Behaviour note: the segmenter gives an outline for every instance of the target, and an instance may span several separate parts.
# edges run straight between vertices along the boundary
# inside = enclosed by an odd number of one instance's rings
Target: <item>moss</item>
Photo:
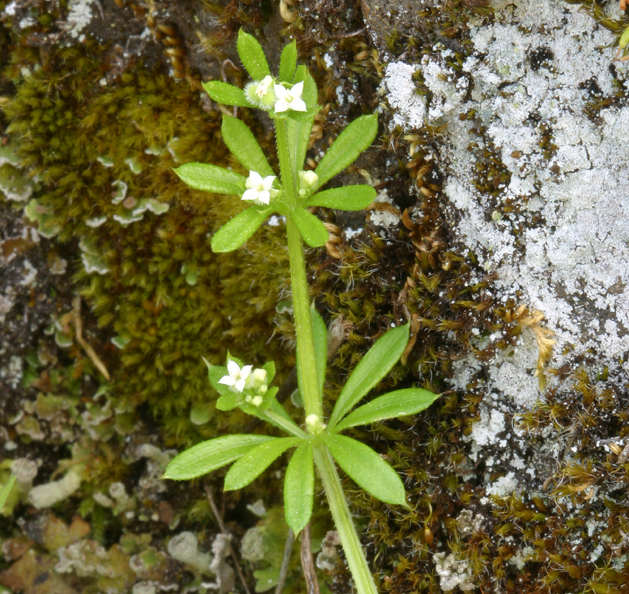
[[[220,140],[220,112],[205,108],[197,89],[140,66],[122,74],[118,83],[105,85],[101,70],[102,48],[90,41],[82,47],[56,49],[49,57],[49,68],[36,70],[18,86],[17,94],[4,108],[12,123],[8,133],[24,138],[20,148],[21,161],[42,185],[36,195],[37,203],[46,209],[50,224],[59,228],[61,241],[81,241],[90,245],[90,266],[76,275],[77,286],[92,305],[99,324],[109,335],[122,337],[125,344],[119,354],[113,346],[105,347],[104,355],[109,361],[121,360],[123,367],[115,376],[114,394],[135,406],[149,401],[152,415],[165,418],[166,429],[174,436],[191,440],[198,434],[186,419],[194,402],[212,403],[201,355],[218,364],[229,350],[257,364],[274,357],[281,365],[289,360],[276,345],[267,346],[279,288],[286,278],[286,254],[280,243],[281,229],[266,228],[249,243],[249,250],[215,257],[208,244],[212,233],[241,207],[233,197],[213,196],[187,189],[171,171],[180,163],[194,161],[220,163],[238,168]],[[153,199],[170,206],[167,213],[145,212],[140,220],[124,226],[118,221],[138,200]],[[244,115],[271,151],[270,139],[262,134],[257,123]],[[125,201],[115,200],[122,183],[126,186]],[[219,419],[199,431],[207,435],[210,428],[227,421]],[[195,268],[194,283],[186,271]],[[102,268],[93,266],[96,257]]]

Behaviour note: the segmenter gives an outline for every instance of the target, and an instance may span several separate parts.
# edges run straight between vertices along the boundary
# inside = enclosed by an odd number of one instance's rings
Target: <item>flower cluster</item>
[[[304,83],[300,82],[288,88],[283,84],[279,84],[268,74],[263,80],[250,82],[245,87],[245,94],[248,101],[253,105],[266,111],[274,110],[274,114],[279,114],[290,110],[303,112],[307,111],[307,107],[302,98]]]
[[[218,383],[228,386],[232,392],[243,394],[244,392],[246,402],[258,407],[262,404],[264,396],[268,390],[267,375],[267,370],[259,368],[253,369],[253,365],[245,365],[241,367],[234,361],[230,359],[227,363],[227,368],[228,374],[219,379]]]

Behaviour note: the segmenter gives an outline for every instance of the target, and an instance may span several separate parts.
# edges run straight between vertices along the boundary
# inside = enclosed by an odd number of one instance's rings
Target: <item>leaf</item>
[[[349,211],[357,211],[365,209],[368,205],[372,203],[376,197],[376,192],[373,187],[366,185],[354,185],[331,189],[316,194],[307,199],[303,204],[304,207],[310,207],[317,206]]]
[[[379,338],[353,371],[340,394],[332,413],[328,425],[331,430],[360,399],[364,396],[386,375],[399,359],[408,343],[409,333],[409,323],[389,331]]]
[[[283,48],[280,59],[279,76],[280,82],[292,82],[295,73],[297,57],[297,49],[296,42],[294,39],[293,42]]]
[[[301,236],[306,243],[312,247],[322,247],[329,239],[329,235],[327,230],[321,221],[314,215],[302,208],[298,207],[290,212],[293,220],[298,229]]]
[[[387,419],[408,415],[413,415],[429,407],[440,395],[423,389],[413,388],[391,392],[379,397],[355,410],[334,427],[334,431],[339,432],[350,427],[368,424]]]
[[[0,512],[1,512],[12,489],[17,479],[17,475],[12,473],[8,482],[4,485],[0,491]]]
[[[319,383],[320,391],[322,391],[325,380],[327,361],[327,328],[323,319],[318,313],[313,305],[311,308],[311,317],[314,347]],[[297,348],[296,357],[297,355],[297,374],[299,391],[300,395],[304,393],[304,389],[301,374],[301,366],[299,362],[299,348]]]
[[[272,437],[255,435],[229,435],[202,442],[176,456],[168,465],[162,478],[167,478],[175,480],[185,480],[199,477],[236,460],[255,447],[266,442],[277,439]]]
[[[621,49],[624,49],[629,43],[629,25],[623,32],[619,40],[618,44]]]
[[[298,122],[296,119],[288,118],[284,121],[287,128],[287,135],[289,140],[288,144],[288,148],[292,165],[296,171],[303,170],[308,146],[315,115],[313,114],[304,122]]]
[[[353,121],[339,136],[327,152],[317,167],[315,171],[319,177],[317,188],[321,186],[352,163],[362,152],[368,148],[375,138],[377,131],[377,113],[372,115],[362,116]]]
[[[241,175],[232,171],[216,166],[208,164],[196,163],[188,163],[173,170],[177,176],[189,186],[195,189],[214,193],[240,195],[245,191],[245,183],[246,179]]]
[[[322,437],[324,442],[339,465],[358,485],[377,499],[386,503],[401,505],[406,505],[404,485],[398,475],[374,450],[359,442],[346,436],[323,433]]]
[[[221,394],[225,394],[229,392],[229,387],[223,384],[219,384],[218,381],[223,377],[228,374],[227,368],[224,366],[215,366],[211,364],[203,357],[202,358],[208,370],[208,378],[213,388]],[[240,367],[243,364],[239,363]]]
[[[238,119],[224,114],[221,129],[224,141],[237,160],[242,164],[245,169],[259,173],[262,177],[271,176],[275,176],[275,173],[268,163],[263,151],[251,131],[245,123]]]
[[[309,523],[313,507],[314,483],[313,450],[312,441],[307,441],[298,447],[291,459],[286,470],[284,485],[284,501],[286,524],[297,534]]]
[[[237,45],[237,50],[240,58],[245,68],[253,80],[257,81],[261,81],[265,76],[270,75],[269,67],[263,50],[256,38],[240,29],[238,34]]]
[[[282,454],[288,449],[297,445],[303,440],[296,437],[287,437],[283,438],[276,438],[260,445],[252,449],[238,460],[230,469],[225,478],[224,490],[229,491],[239,489],[249,484],[256,478],[272,463]]]
[[[311,315],[313,331],[314,347],[320,387],[321,392],[325,381],[327,362],[327,328],[323,319],[313,306],[311,309]]]
[[[211,247],[214,252],[220,253],[233,251],[245,243],[261,225],[270,213],[270,209],[259,210],[254,207],[250,207],[237,215],[229,221],[214,234],[211,241]]]
[[[213,100],[221,104],[244,107],[253,107],[247,100],[243,90],[230,84],[219,81],[210,81],[202,84],[204,89]]]

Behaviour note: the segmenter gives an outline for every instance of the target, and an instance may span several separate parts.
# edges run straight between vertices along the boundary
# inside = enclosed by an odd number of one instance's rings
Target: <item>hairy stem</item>
[[[293,302],[300,370],[304,394],[302,394],[307,417],[313,413],[321,419],[323,415],[316,361],[306,272],[302,241],[298,230],[291,218],[287,217],[286,224],[287,230]]]
[[[366,560],[361,543],[352,520],[339,477],[332,456],[323,444],[319,444],[313,449],[315,463],[322,481],[330,508],[357,590],[361,594],[377,594],[377,590]]]

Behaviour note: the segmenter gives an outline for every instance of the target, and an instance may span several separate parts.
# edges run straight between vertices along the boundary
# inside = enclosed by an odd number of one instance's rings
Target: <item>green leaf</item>
[[[0,512],[1,512],[12,489],[17,479],[17,475],[12,473],[8,482],[4,485],[0,491]]]
[[[360,399],[364,396],[386,375],[399,359],[408,343],[409,335],[409,323],[389,331],[379,338],[353,371],[340,394],[332,413],[328,425],[331,430]]]
[[[629,25],[623,32],[619,40],[619,46],[622,50],[623,49],[629,44]]]
[[[298,122],[296,119],[288,118],[284,121],[287,128],[287,134],[289,141],[289,147],[288,148],[292,165],[296,171],[303,170],[311,132],[315,116],[313,114],[304,122]]]
[[[230,84],[219,81],[210,81],[202,84],[204,89],[213,100],[221,104],[244,107],[253,107],[247,100],[243,90]]]
[[[376,197],[376,192],[373,187],[366,185],[354,185],[331,189],[317,193],[306,200],[303,204],[304,207],[310,207],[314,206],[332,208],[340,210],[353,211],[357,211],[365,209],[368,205],[372,203]]]
[[[406,505],[404,485],[398,475],[374,450],[359,442],[346,436],[323,433],[322,438],[332,455],[347,475],[366,491],[379,500],[389,504]]]
[[[334,427],[334,432],[339,432],[347,428],[366,424],[407,415],[413,415],[429,407],[440,395],[423,389],[412,388],[392,392],[379,397],[355,410]]]
[[[298,229],[301,236],[306,243],[312,247],[322,247],[329,239],[329,235],[327,230],[321,221],[314,215],[302,208],[298,207],[291,211],[291,215]]]
[[[312,305],[311,310],[311,317],[315,357],[317,368],[320,390],[322,391],[325,380],[327,361],[327,328],[323,319]],[[297,355],[297,374],[299,393],[303,394],[304,390],[301,373],[301,365],[299,362],[299,348],[297,348],[296,357]]]
[[[282,51],[280,59],[279,76],[280,82],[292,82],[295,73],[297,57],[297,51],[296,42],[295,40],[288,45],[286,45]]]
[[[327,363],[327,328],[323,319],[313,306],[311,309],[311,317],[312,321],[314,346],[320,389],[322,391],[325,380]]]
[[[236,460],[258,445],[277,439],[269,436],[249,435],[228,435],[200,443],[176,456],[168,465],[162,478],[167,478],[177,480],[185,480],[199,477]]]
[[[250,207],[237,215],[229,221],[214,234],[211,241],[211,247],[213,251],[219,253],[232,251],[243,245],[263,223],[270,213],[270,209],[259,210],[254,207]]]
[[[245,191],[245,185],[246,179],[241,175],[232,171],[216,166],[208,164],[196,163],[188,163],[173,170],[177,176],[189,186],[195,189],[214,193],[240,195]]]
[[[215,366],[211,364],[203,357],[202,358],[208,370],[208,378],[213,388],[221,394],[225,394],[229,392],[229,387],[223,384],[219,384],[218,381],[223,377],[228,374],[227,368],[224,366]]]
[[[309,523],[313,507],[314,483],[313,446],[311,441],[307,441],[298,447],[291,459],[286,470],[284,485],[284,500],[286,524],[297,534]]]
[[[257,81],[261,81],[265,76],[270,75],[270,71],[263,49],[257,40],[252,36],[240,29],[237,41],[237,50],[240,58],[245,68],[253,80]]]
[[[250,450],[233,465],[228,472],[225,478],[224,490],[229,491],[239,489],[249,484],[256,478],[272,463],[282,454],[288,449],[297,445],[304,440],[296,437],[287,437],[283,438],[276,438],[260,445]]]
[[[276,175],[268,163],[263,151],[251,131],[245,123],[238,119],[224,114],[221,129],[225,143],[236,158],[243,166],[247,170],[256,172],[264,177]]]
[[[362,116],[353,121],[339,136],[327,152],[317,167],[315,171],[319,177],[317,188],[321,186],[352,163],[360,154],[370,146],[377,134],[377,113],[372,115]]]

